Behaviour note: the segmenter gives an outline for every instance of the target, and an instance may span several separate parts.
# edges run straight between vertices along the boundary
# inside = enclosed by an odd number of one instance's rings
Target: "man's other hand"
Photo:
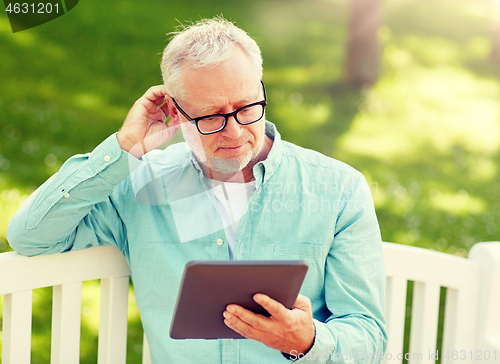
[[[179,127],[177,118],[171,119],[169,123],[165,124],[169,114],[168,105],[172,102],[164,85],[150,87],[143,96],[136,101],[127,116],[122,127],[117,135],[117,139],[122,149],[139,158],[146,153],[170,141]]]
[[[271,314],[270,318],[252,312],[234,304],[228,305],[223,313],[225,324],[232,329],[241,335],[249,339],[253,339],[262,343],[269,347],[280,351],[289,354],[294,350],[298,353],[307,353],[314,343],[315,335],[315,329],[313,321],[311,303],[308,297],[299,294],[296,301],[293,309],[288,309],[278,302],[263,294],[256,294],[253,299]]]

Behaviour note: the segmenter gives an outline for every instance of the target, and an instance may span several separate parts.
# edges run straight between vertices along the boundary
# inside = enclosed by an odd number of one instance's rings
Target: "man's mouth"
[[[246,142],[240,145],[234,146],[229,146],[219,147],[219,149],[225,151],[223,152],[232,153],[237,153],[241,151],[245,146],[247,144]]]

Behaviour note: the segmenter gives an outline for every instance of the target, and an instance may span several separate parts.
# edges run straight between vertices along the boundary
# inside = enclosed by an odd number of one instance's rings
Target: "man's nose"
[[[227,119],[227,123],[226,127],[222,130],[223,135],[226,137],[233,139],[238,139],[242,134],[244,130],[244,126],[239,124],[236,120],[234,116],[232,116]]]

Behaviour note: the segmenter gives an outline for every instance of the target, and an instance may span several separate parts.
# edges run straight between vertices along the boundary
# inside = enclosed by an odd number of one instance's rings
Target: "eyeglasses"
[[[264,100],[241,107],[230,113],[226,114],[216,114],[208,115],[196,118],[191,118],[178,104],[172,97],[172,100],[179,112],[187,118],[192,123],[196,125],[199,132],[203,135],[213,134],[221,131],[225,128],[229,117],[234,117],[237,122],[241,125],[248,125],[261,120],[264,114],[264,109],[267,104],[267,100],[265,87],[262,81],[261,82],[263,88]]]

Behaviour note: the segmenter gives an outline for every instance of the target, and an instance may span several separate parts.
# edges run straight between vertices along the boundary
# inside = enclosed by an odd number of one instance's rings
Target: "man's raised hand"
[[[171,119],[168,124],[164,124],[169,115],[168,105],[172,102],[164,85],[150,87],[143,96],[136,101],[127,116],[122,127],[118,133],[117,138],[121,148],[138,158],[151,150],[156,148],[170,141],[175,134],[179,126],[177,118]]]

